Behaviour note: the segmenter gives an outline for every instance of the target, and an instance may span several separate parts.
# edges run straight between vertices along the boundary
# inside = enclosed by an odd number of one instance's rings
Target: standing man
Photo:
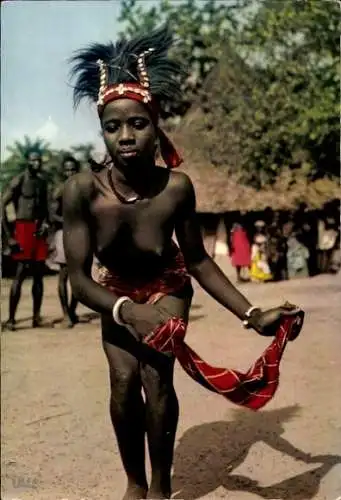
[[[78,318],[76,314],[77,301],[72,294],[69,302],[67,286],[68,282],[68,272],[66,264],[63,241],[63,231],[62,200],[63,184],[60,184],[57,188],[53,196],[53,200],[51,217],[51,221],[54,225],[55,232],[54,241],[54,249],[55,253],[54,258],[54,262],[59,265],[60,269],[59,271],[58,292],[63,313],[63,320],[61,324],[62,328],[71,328],[78,322]],[[80,164],[74,157],[69,155],[64,158],[62,164],[62,173],[64,181],[80,171]]]
[[[2,221],[3,227],[13,259],[18,262],[16,274],[11,286],[9,306],[9,318],[5,325],[9,330],[14,331],[16,323],[15,319],[17,307],[20,299],[22,284],[31,268],[33,280],[32,288],[33,306],[33,313],[32,328],[39,327],[42,323],[40,314],[43,295],[43,283],[44,263],[48,254],[48,245],[46,240],[48,228],[48,199],[47,182],[43,177],[41,172],[42,166],[42,154],[40,150],[32,149],[26,152],[25,159],[27,163],[25,171],[12,179],[3,196],[2,203],[3,220]],[[12,236],[5,208],[12,202],[15,210],[15,227],[14,234]]]

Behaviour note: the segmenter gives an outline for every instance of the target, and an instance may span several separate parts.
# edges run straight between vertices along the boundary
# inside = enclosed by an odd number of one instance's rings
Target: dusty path
[[[196,384],[177,367],[176,382],[181,408],[174,467],[174,497],[179,499],[226,498],[237,500],[275,499],[302,500],[336,500],[341,494],[341,402],[340,397],[341,375],[340,365],[341,339],[341,275],[266,285],[247,285],[243,288],[252,301],[269,307],[287,298],[305,308],[307,315],[304,331],[295,344],[290,344],[283,359],[281,385],[275,398],[262,412],[254,413],[234,407],[220,397],[208,392]],[[98,320],[81,324],[69,331],[48,327],[34,331],[28,328],[31,311],[29,282],[25,287],[18,317],[23,319],[20,331],[2,333],[2,500],[120,500],[124,487],[124,477],[108,414],[108,389],[106,363],[101,349]],[[247,367],[265,347],[267,341],[241,328],[238,321],[201,291],[196,290],[188,341],[205,359],[214,363],[242,369]],[[49,321],[58,318],[60,312],[56,294],[56,278],[48,278],[46,282],[44,317]],[[3,281],[2,320],[7,316],[8,282]]]

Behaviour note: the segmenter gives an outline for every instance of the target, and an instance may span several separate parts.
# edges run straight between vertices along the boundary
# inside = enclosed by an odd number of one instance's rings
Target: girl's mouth
[[[135,150],[121,150],[119,153],[119,155],[123,158],[131,158],[137,156],[137,151]]]

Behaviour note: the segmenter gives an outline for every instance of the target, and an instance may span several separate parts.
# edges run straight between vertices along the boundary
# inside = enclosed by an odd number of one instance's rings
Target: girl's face
[[[104,141],[107,149],[111,157],[117,166],[129,171],[136,169],[140,170],[147,166],[154,165],[157,139],[156,128],[146,107],[140,102],[127,98],[123,98],[108,103],[105,107],[101,119],[101,123]]]

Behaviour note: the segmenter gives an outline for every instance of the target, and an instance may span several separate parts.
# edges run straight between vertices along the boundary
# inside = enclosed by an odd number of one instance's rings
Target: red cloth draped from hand
[[[225,368],[213,367],[200,358],[184,341],[187,325],[181,318],[171,318],[164,324],[156,328],[151,334],[143,339],[146,344],[162,353],[172,352],[186,372],[196,381],[209,390],[222,395],[234,403],[256,410],[268,403],[275,394],[279,381],[279,366],[281,358],[288,340],[294,340],[300,332],[303,322],[304,315],[303,311],[299,311],[296,316],[284,317],[271,344],[246,373]],[[174,243],[174,256],[162,276],[143,286],[141,284],[125,283],[113,272],[102,266],[98,269],[97,282],[120,296],[126,295],[136,302],[154,304],[164,296],[180,290],[191,281],[187,274],[182,254]]]
[[[161,352],[172,352],[183,368],[194,380],[209,390],[222,395],[234,403],[251,409],[256,410],[266,405],[273,398],[279,383],[279,365],[288,340],[294,340],[300,332],[303,322],[304,313],[300,311],[296,316],[283,318],[278,328],[275,338],[259,359],[254,363],[246,373],[242,373],[236,370],[211,366],[207,363],[184,342],[186,330],[186,324],[182,319],[172,318],[162,325],[155,329],[153,333],[144,339],[149,346]]]

